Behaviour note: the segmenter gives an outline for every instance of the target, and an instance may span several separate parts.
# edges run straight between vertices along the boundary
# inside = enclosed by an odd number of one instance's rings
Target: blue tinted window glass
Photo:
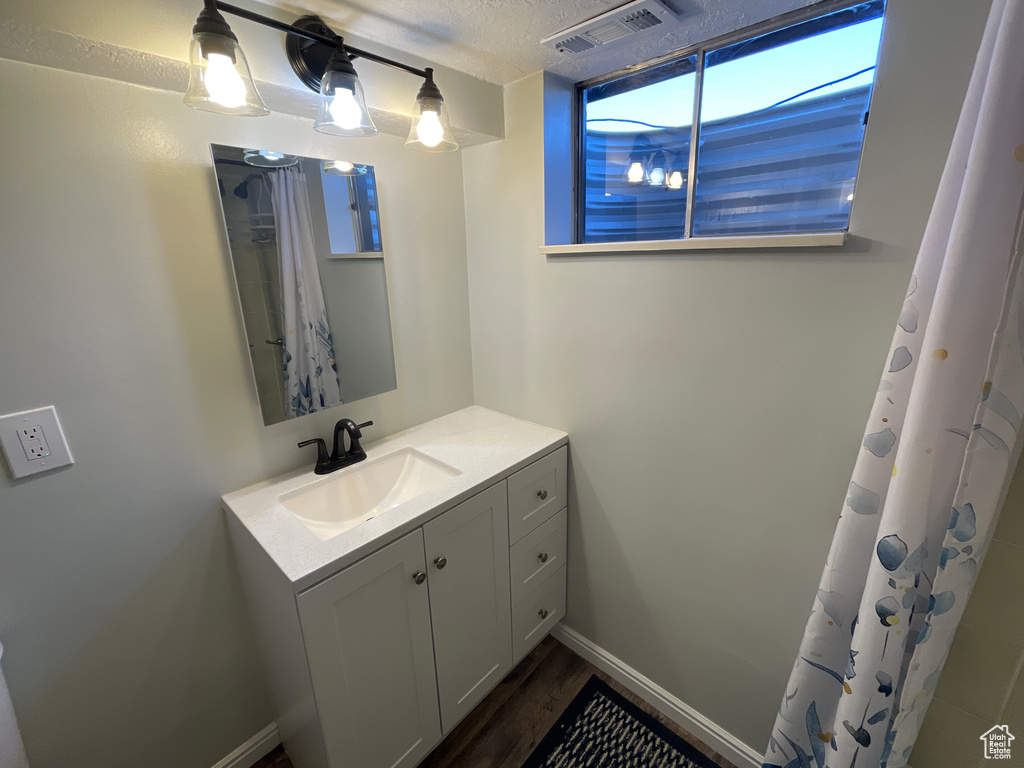
[[[693,226],[693,235],[731,235],[847,229],[881,33],[883,4],[879,0],[707,53],[705,62]]]
[[[696,57],[690,57],[583,91],[582,112],[584,123],[582,221],[582,242],[612,242],[683,238],[685,230],[686,195],[695,81]]]

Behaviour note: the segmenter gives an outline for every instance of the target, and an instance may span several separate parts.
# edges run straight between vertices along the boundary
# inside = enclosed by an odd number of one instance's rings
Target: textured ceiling
[[[298,0],[268,0],[271,4],[298,14],[313,13],[322,17],[338,32],[353,34],[498,84],[510,83],[543,68],[576,81],[613,71],[697,43],[809,4],[813,0],[665,0],[680,16],[684,24],[667,33],[650,32],[622,42],[574,56],[564,55],[538,43],[541,39],[623,4],[625,0]]]

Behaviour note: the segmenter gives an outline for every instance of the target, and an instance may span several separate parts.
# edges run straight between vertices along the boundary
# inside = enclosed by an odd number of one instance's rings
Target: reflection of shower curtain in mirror
[[[282,293],[284,380],[286,418],[292,418],[341,404],[340,388],[331,334],[326,311],[317,263],[305,175],[291,168],[271,173],[273,208],[277,237]]]

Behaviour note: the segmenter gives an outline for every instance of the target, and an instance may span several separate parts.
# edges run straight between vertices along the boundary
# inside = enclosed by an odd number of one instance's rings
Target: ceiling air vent
[[[601,46],[610,44],[654,28],[666,31],[681,24],[678,16],[660,0],[635,0],[542,40],[540,44],[550,46],[561,53],[576,54]]]
[[[584,37],[580,36],[575,36],[565,39],[559,40],[555,45],[556,48],[562,51],[573,53],[578,53],[595,47],[595,44]]]
[[[645,9],[632,13],[622,18],[622,23],[637,32],[664,23],[656,15]]]

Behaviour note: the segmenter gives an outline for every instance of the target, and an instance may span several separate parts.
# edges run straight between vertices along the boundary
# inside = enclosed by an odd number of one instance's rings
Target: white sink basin
[[[411,499],[439,487],[451,478],[461,474],[459,470],[428,457],[414,449],[407,448],[377,459],[369,459],[328,476],[311,488],[282,495],[279,502],[321,540],[327,540]]]

